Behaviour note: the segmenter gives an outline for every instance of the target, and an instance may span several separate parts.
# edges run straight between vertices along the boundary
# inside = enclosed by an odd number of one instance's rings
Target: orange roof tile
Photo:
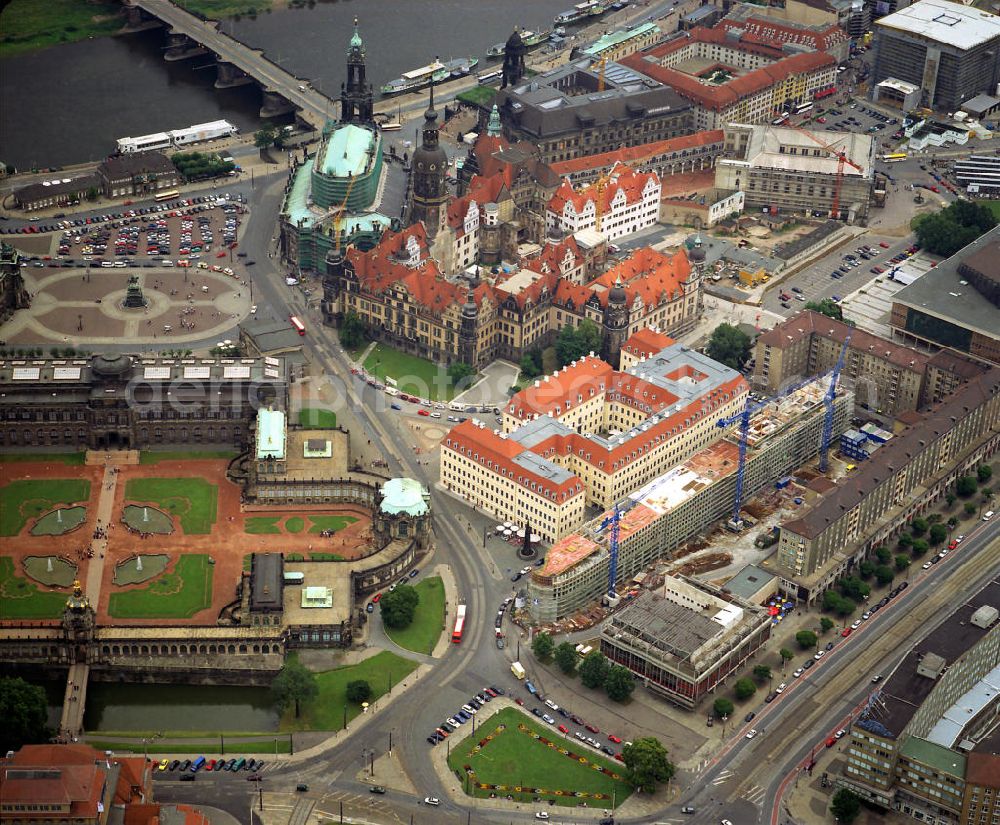
[[[683,248],[671,254],[656,251],[649,246],[634,251],[626,258],[589,283],[586,288],[592,290],[602,306],[606,306],[608,292],[618,279],[622,281],[630,306],[638,296],[646,307],[658,305],[665,296],[668,300],[681,290],[691,273],[690,263]]]
[[[574,237],[569,235],[557,243],[546,243],[539,253],[521,259],[523,264],[529,264],[532,269],[541,272],[551,272],[561,275],[565,275],[569,273],[565,267],[567,262],[571,261],[570,268],[575,268],[583,264],[583,255]]]
[[[551,169],[561,176],[571,175],[578,172],[613,167],[616,163],[620,163],[634,166],[645,161],[650,161],[658,156],[714,144],[724,144],[724,130],[718,129],[698,132],[690,135],[642,144],[602,153],[580,157],[552,164]]]
[[[537,577],[549,577],[557,575],[574,566],[600,549],[600,545],[588,538],[575,533],[556,542],[546,553],[545,563],[543,567],[532,572]]]
[[[627,204],[641,202],[644,188],[651,179],[659,183],[659,177],[653,172],[638,172],[624,166],[617,170],[613,168],[610,174],[614,176],[601,189],[596,182],[577,191],[565,180],[550,200],[548,206],[549,210],[561,215],[567,203],[572,203],[577,214],[584,211],[588,202],[596,203],[600,200],[600,211],[605,212],[610,211],[611,206],[619,191],[624,193]]]
[[[669,336],[650,327],[646,327],[637,331],[627,339],[622,349],[639,358],[645,358],[664,349],[674,343],[674,339]]]
[[[507,404],[507,413],[523,421],[552,412],[558,416],[592,398],[603,396],[615,372],[609,364],[597,357],[587,356],[560,370],[555,374],[539,380],[513,396]]]

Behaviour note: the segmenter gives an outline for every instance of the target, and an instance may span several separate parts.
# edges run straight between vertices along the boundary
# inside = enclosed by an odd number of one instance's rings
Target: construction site
[[[527,598],[531,622],[577,629],[588,626],[622,602],[635,598],[642,588],[635,578],[662,577],[665,566],[673,570],[683,565],[689,573],[744,565],[735,562],[729,548],[753,544],[763,520],[775,523],[820,493],[808,486],[831,482],[816,474],[814,462],[825,436],[834,444],[848,427],[853,405],[853,393],[842,390],[832,399],[828,398],[829,376],[819,376],[779,398],[756,404],[746,421],[744,458],[740,464],[742,425],[720,430],[720,439],[626,497],[613,508],[555,544],[547,555],[545,565],[532,573]],[[618,545],[612,565],[612,533]],[[752,562],[766,554],[758,547]]]

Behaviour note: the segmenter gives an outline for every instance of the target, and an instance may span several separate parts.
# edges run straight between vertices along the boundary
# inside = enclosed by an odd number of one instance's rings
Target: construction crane
[[[843,181],[844,165],[848,165],[860,172],[864,171],[862,167],[847,158],[844,151],[821,139],[810,131],[802,127],[790,124],[793,129],[804,134],[816,143],[824,150],[837,157],[837,169],[835,179],[831,215],[835,220],[840,218],[840,199]]]
[[[348,183],[344,198],[342,202],[332,207],[324,214],[320,220],[322,222],[332,217],[335,236],[335,251],[339,254],[341,250],[341,237],[340,228],[344,213],[354,186],[358,176],[353,174]]]
[[[848,332],[840,352],[838,359],[832,372],[830,384],[823,400],[826,407],[822,437],[819,465],[820,473],[826,473],[828,468],[828,453],[832,438],[834,406],[833,402],[836,396],[836,386],[845,361],[845,358],[853,332],[853,327]]]
[[[598,81],[597,92],[603,92],[605,89],[605,74],[607,62],[607,57],[603,57],[595,64],[598,68]]]
[[[616,583],[619,548],[621,510],[616,502],[612,514],[603,520],[599,529],[603,532],[610,524],[611,528],[609,547],[610,554],[607,594],[608,599],[614,599],[616,595],[615,587]]]
[[[743,501],[743,492],[745,476],[745,464],[748,447],[748,438],[749,424],[753,415],[765,408],[770,404],[776,402],[800,388],[814,381],[814,377],[794,383],[775,396],[758,402],[752,402],[748,396],[743,410],[717,422],[717,426],[722,429],[739,422],[738,440],[739,452],[735,494],[732,517],[727,527],[735,532],[741,530],[742,522],[740,512]]]

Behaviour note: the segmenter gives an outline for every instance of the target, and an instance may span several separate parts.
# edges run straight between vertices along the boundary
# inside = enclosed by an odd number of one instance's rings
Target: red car
[[[374,603],[378,603],[383,595],[380,593],[378,593],[373,597],[372,602]]]
[[[515,701],[519,706],[523,706],[524,705],[524,701],[521,697],[517,697],[516,696]]]
[[[840,635],[845,638],[849,636],[853,632],[852,628],[848,627],[843,629]]]
[[[888,249],[890,247],[889,243],[883,241],[879,243],[879,246],[884,249]]]
[[[590,724],[586,724],[585,727],[587,730],[593,733],[599,733],[600,731],[598,727],[594,725]]]
[[[953,550],[957,548],[958,544],[957,540],[953,540],[949,542],[948,548],[949,550]]]
[[[613,734],[608,734],[607,739],[614,743],[619,744],[622,742],[621,738]]]
[[[227,252],[220,252],[215,255],[217,259],[226,257]]]
[[[569,732],[568,728],[564,725],[560,724],[559,726],[558,724],[558,729],[560,732],[565,734]]]
[[[622,753],[619,752],[614,754],[614,759],[618,760],[616,761],[624,762],[624,758]]]
[[[835,736],[831,736],[826,739],[824,743],[827,748],[833,747],[836,742]]]
[[[421,409],[419,410],[418,411],[418,415],[422,416],[429,417],[430,413],[425,409]]]

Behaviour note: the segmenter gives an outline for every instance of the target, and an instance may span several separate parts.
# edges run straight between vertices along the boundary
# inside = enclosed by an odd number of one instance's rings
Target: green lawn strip
[[[142,450],[140,454],[140,465],[153,465],[165,461],[212,460],[230,460],[237,456],[237,451],[227,450],[205,451],[158,451]]]
[[[111,593],[109,602],[108,615],[118,618],[187,618],[211,606],[213,567],[208,561],[209,556],[202,554],[190,554],[179,557],[173,570],[153,579],[146,587]]]
[[[305,561],[304,555],[299,553],[285,553],[284,555],[285,561],[290,562],[298,562]]]
[[[483,108],[492,103],[497,94],[497,89],[487,86],[477,86],[459,93],[456,97],[460,101],[476,107]]]
[[[308,532],[314,534],[329,530],[329,531],[336,532],[357,521],[357,517],[347,516],[308,516],[311,523]]]
[[[993,213],[994,217],[1000,220],[1000,201],[990,200],[979,200],[975,202],[987,208]]]
[[[244,532],[248,534],[280,534],[281,530],[277,523],[281,517],[250,517],[245,520]]]
[[[513,708],[506,708],[482,721],[477,721],[476,734],[452,744],[449,765],[463,783],[463,788],[477,796],[488,798],[490,791],[476,788],[475,782],[505,785],[510,791],[494,791],[500,797],[510,793],[517,801],[530,801],[536,797],[561,805],[576,806],[583,800],[591,807],[608,807],[612,792],[619,804],[631,794],[633,789],[626,781],[613,779],[592,767],[595,763],[623,777],[626,768],[621,764],[601,757],[589,746],[564,737],[552,726],[548,726]],[[609,795],[609,801],[554,794],[521,794],[512,790],[515,786]],[[518,730],[520,723],[549,740],[587,760],[587,764],[583,764]],[[475,755],[471,752],[490,733],[495,737]],[[474,781],[466,781],[465,765],[470,765],[476,773]],[[498,734],[494,732],[501,723],[507,728]]]
[[[162,754],[172,754],[189,753],[193,755],[204,754],[219,754],[219,741],[217,737],[213,741],[200,747],[193,744],[153,742],[144,746],[141,741],[86,739],[87,743],[98,750],[106,750],[137,753]],[[232,741],[226,736],[227,758],[237,755],[252,754],[282,754],[289,753],[290,745],[287,735],[280,735],[269,740],[241,742],[243,741]]]
[[[252,559],[253,553],[249,554],[245,554],[243,560],[243,568],[244,572],[250,572],[252,568]]]
[[[311,553],[309,558],[313,561],[343,561],[344,557],[338,554],[332,553]]]
[[[332,429],[337,426],[337,417],[334,411],[318,408],[304,408],[299,411],[298,419],[300,426],[308,428]]]
[[[416,662],[401,657],[388,651],[383,651],[357,664],[315,674],[320,691],[318,697],[303,707],[301,717],[296,720],[293,707],[282,716],[281,730],[338,730],[343,728],[344,709],[346,705],[348,722],[363,712],[359,705],[346,701],[346,683],[356,680],[366,680],[372,688],[372,701],[388,692],[390,678],[394,689],[418,666]]]
[[[53,509],[60,504],[86,503],[90,496],[90,481],[85,479],[43,479],[37,480],[23,479],[11,482],[0,489],[0,536],[15,536],[21,531],[29,518],[36,518]]]
[[[59,44],[83,40],[95,35],[109,34],[120,29],[124,23],[121,5],[110,0],[89,0],[85,3],[78,0],[11,0],[0,16],[0,58]]]
[[[289,533],[293,533],[293,534],[302,532],[305,526],[305,522],[302,517],[295,516],[287,518],[284,524],[284,530]]]
[[[420,596],[412,624],[405,628],[392,630],[385,628],[386,635],[399,646],[418,653],[430,654],[438,640],[443,628],[445,599],[443,582],[440,577],[432,577],[416,583],[415,588]]]
[[[264,13],[273,7],[273,0],[176,0],[178,5],[190,12],[212,20],[218,20],[239,15],[248,16],[254,16],[259,13]]]
[[[141,478],[131,479],[126,483],[125,500],[136,503],[150,503],[179,518],[183,532],[190,535],[210,533],[217,516],[218,487],[200,478],[187,477],[183,478]]]
[[[363,363],[369,373],[383,380],[388,376],[396,379],[398,389],[402,392],[436,400],[449,400],[454,394],[454,390],[443,367],[427,360],[406,354],[378,343]]]
[[[13,559],[6,557],[0,557],[0,619],[29,619],[58,618],[66,604],[67,593],[40,591],[35,583],[25,578],[17,576]]]
[[[6,454],[0,457],[0,464],[9,463],[60,463],[70,466],[84,466],[86,457],[86,452],[72,452],[70,453],[26,453]]]

